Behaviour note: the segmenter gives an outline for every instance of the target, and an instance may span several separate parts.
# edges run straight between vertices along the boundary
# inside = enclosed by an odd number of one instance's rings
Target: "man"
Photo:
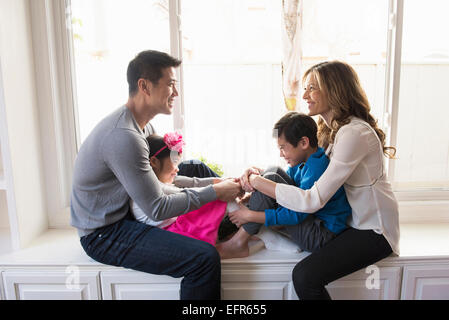
[[[158,114],[171,114],[174,100],[177,96],[175,70],[182,62],[164,53],[156,51],[144,51],[129,63],[127,74],[129,89],[129,99],[127,103],[101,121],[93,130],[81,147],[75,162],[71,200],[71,224],[78,229],[81,244],[87,254],[95,260],[105,264],[124,267],[154,274],[161,274],[184,278],[181,283],[181,299],[220,299],[221,262],[215,247],[207,243],[143,224],[131,219],[129,213],[129,198],[133,199],[148,216],[155,220],[162,220],[192,211],[211,201],[218,199],[228,201],[241,194],[242,190],[239,183],[232,180],[226,180],[202,188],[186,188],[180,194],[164,195],[149,162],[149,148],[145,138],[154,131],[149,121]]]

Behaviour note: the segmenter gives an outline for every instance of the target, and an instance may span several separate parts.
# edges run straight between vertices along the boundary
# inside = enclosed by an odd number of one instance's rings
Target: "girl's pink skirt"
[[[220,200],[216,200],[202,206],[201,208],[187,213],[178,217],[175,222],[168,226],[163,228],[168,231],[173,232],[210,243],[215,246],[218,235],[218,229],[226,211],[227,203]]]

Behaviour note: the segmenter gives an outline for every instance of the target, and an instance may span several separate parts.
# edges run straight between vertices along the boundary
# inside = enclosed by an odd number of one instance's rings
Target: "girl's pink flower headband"
[[[159,150],[153,155],[154,157],[158,155],[161,152],[168,147],[170,151],[176,151],[180,153],[182,153],[182,148],[185,144],[185,143],[182,139],[182,135],[181,135],[176,132],[171,132],[173,133],[168,133],[164,135],[164,141],[166,145]]]

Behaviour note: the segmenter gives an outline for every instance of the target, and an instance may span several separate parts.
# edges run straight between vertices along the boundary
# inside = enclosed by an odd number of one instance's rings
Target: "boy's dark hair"
[[[311,117],[304,114],[292,111],[285,114],[282,118],[278,120],[274,126],[273,133],[274,138],[278,138],[284,135],[286,141],[295,147],[297,146],[302,137],[306,137],[309,139],[309,143],[312,148],[318,147],[317,130],[317,125],[315,121]]]
[[[146,139],[149,145],[150,153],[149,158],[153,157],[157,152],[163,148],[166,144],[164,141],[163,137],[160,136],[156,134],[149,135]],[[156,156],[157,159],[161,160],[167,157],[170,157],[171,150],[167,147],[158,154]]]
[[[149,80],[154,84],[157,85],[162,76],[162,70],[169,67],[178,67],[182,61],[172,57],[166,53],[153,50],[148,50],[139,53],[128,65],[127,74],[127,79],[129,87],[129,95],[132,96],[137,92],[137,81],[142,78]]]

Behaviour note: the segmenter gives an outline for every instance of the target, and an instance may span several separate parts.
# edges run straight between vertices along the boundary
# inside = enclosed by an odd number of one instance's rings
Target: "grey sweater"
[[[149,123],[142,132],[131,112],[126,106],[122,106],[104,119],[97,125],[83,143],[75,160],[71,198],[71,225],[77,228],[80,236],[87,235],[96,229],[116,222],[124,218],[129,211],[129,201],[130,197],[151,219],[158,221],[166,219],[192,211],[211,201],[216,200],[216,194],[212,185],[206,187],[184,189],[179,193],[167,195],[162,191],[158,180],[149,163],[149,147],[145,138],[155,131]]]

